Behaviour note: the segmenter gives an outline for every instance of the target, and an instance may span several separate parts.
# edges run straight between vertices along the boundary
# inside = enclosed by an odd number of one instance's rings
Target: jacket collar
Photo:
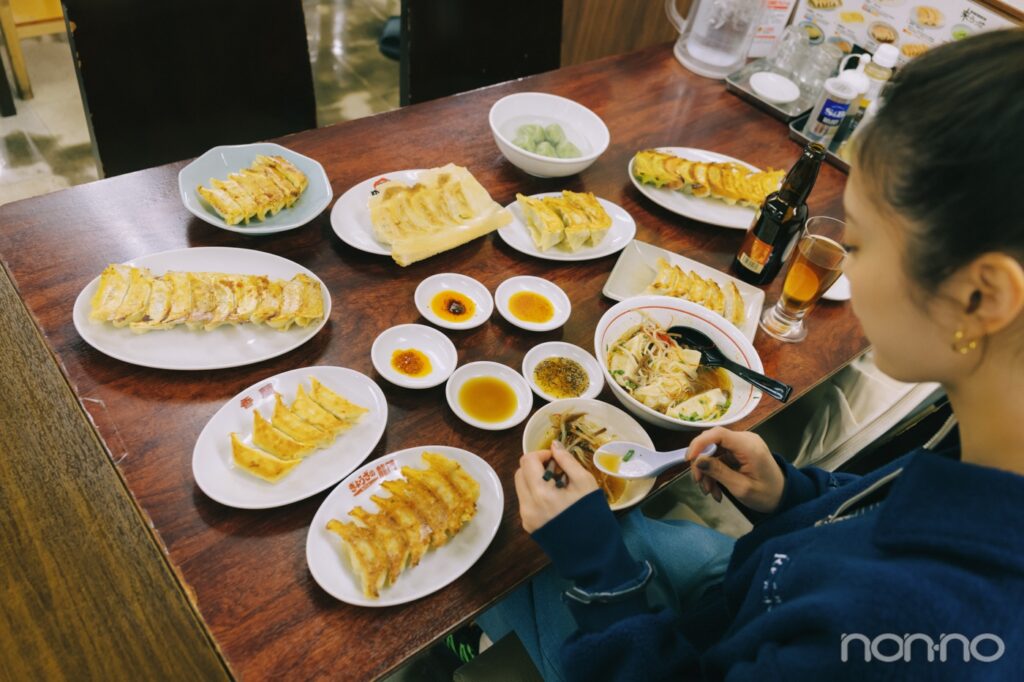
[[[964,559],[976,564],[992,564],[1024,572],[1024,476],[987,467],[957,461],[955,452],[932,453],[924,449],[904,459],[904,467],[882,507],[874,535],[875,545],[894,552],[922,550]]]

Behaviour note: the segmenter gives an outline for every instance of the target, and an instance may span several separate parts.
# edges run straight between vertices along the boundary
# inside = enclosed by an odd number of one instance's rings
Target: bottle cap
[[[852,83],[840,77],[833,77],[828,79],[824,83],[824,89],[830,96],[847,100],[852,100],[860,94]]]
[[[856,69],[850,69],[840,72],[838,78],[850,84],[856,91],[856,95],[863,95],[870,89],[870,82],[869,78],[863,71],[864,62],[862,60],[861,66]]]
[[[882,44],[877,48],[871,60],[876,64],[885,68],[892,68],[896,65],[899,53],[898,49],[894,46],[890,44]]]

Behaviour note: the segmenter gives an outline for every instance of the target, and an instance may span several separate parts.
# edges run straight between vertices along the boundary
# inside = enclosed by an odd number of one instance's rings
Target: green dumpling
[[[520,134],[513,141],[514,145],[527,151],[534,152],[536,148],[536,145],[530,136]]]
[[[556,153],[559,158],[576,158],[582,155],[580,150],[571,142],[567,140],[564,140],[556,146]]]
[[[527,136],[535,146],[545,140],[544,129],[543,127],[537,124],[524,124],[517,129],[517,137]]]
[[[544,131],[548,141],[557,148],[559,144],[560,144],[566,140],[565,134],[561,126],[556,123],[554,123],[547,126]]]
[[[535,153],[545,156],[554,158],[558,156],[556,149],[550,142],[544,141],[536,145]]]

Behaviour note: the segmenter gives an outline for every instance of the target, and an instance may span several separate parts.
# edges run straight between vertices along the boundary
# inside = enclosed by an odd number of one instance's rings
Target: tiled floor
[[[22,44],[35,96],[31,101],[16,100],[17,116],[0,118],[0,204],[41,194],[97,179],[98,173],[69,46],[65,36],[55,35],[23,40]],[[398,106],[399,64],[380,54],[377,41],[387,17],[399,14],[401,0],[302,0],[306,16],[308,43],[316,93],[318,125],[323,126],[392,109]]]

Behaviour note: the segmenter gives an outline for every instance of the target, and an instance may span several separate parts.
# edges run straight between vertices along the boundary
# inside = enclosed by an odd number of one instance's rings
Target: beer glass
[[[798,342],[803,340],[807,334],[804,318],[840,275],[848,253],[842,245],[845,225],[842,221],[828,217],[818,216],[808,219],[796,246],[796,252],[784,282],[782,295],[777,303],[765,310],[760,322],[761,329],[774,338],[788,342]]]

